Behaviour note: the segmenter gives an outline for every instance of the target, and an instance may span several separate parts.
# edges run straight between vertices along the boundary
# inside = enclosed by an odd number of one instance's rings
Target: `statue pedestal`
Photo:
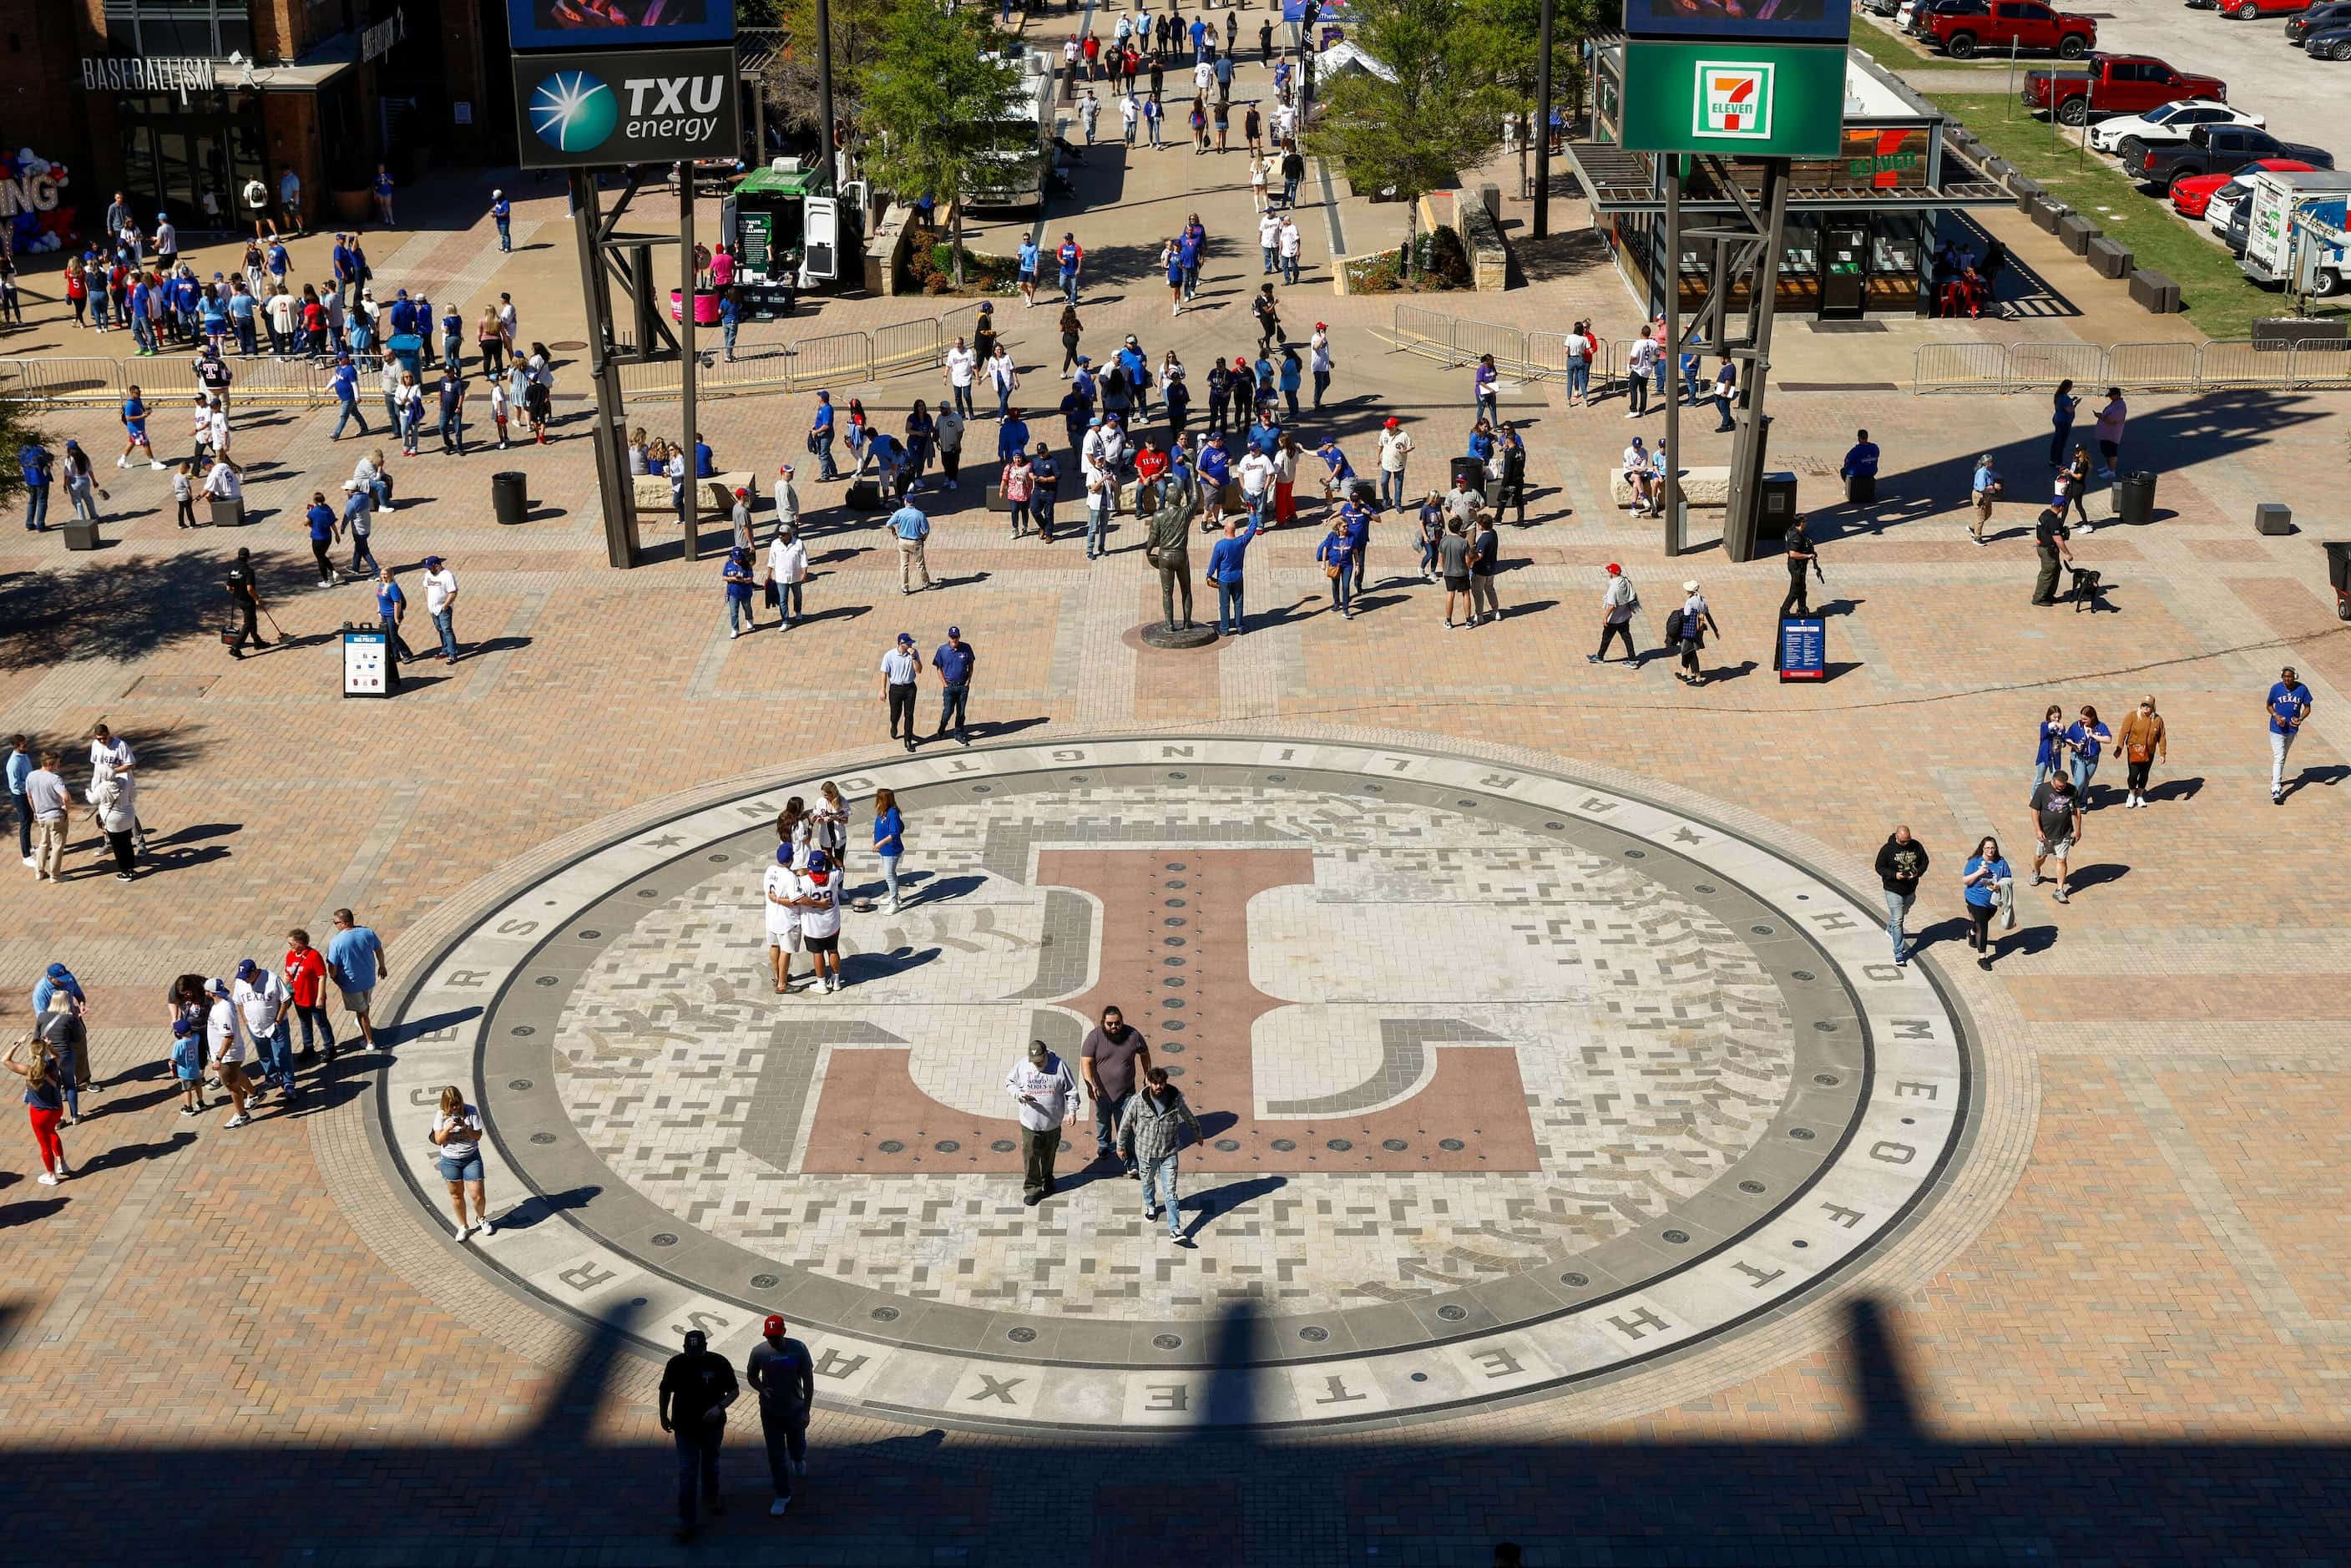
[[[1188,630],[1181,630],[1165,622],[1146,623],[1138,629],[1137,634],[1143,644],[1160,649],[1196,649],[1211,645],[1218,640],[1218,633],[1212,624],[1196,621]]]

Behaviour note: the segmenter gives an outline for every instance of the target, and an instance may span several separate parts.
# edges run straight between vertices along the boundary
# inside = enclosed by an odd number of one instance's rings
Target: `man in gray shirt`
[[[58,770],[61,761],[59,754],[53,750],[42,753],[39,765],[26,779],[25,800],[33,816],[36,839],[35,863],[37,881],[61,882],[63,862],[68,838],[68,813],[71,797]]]
[[[1455,620],[1455,603],[1457,597],[1461,600],[1466,610],[1474,611],[1470,569],[1468,562],[1471,541],[1463,521],[1457,517],[1449,525],[1438,546],[1439,567],[1446,587],[1446,626],[1452,630],[1462,624]]]
[[[1080,1069],[1092,1101],[1097,1139],[1097,1159],[1108,1159],[1115,1153],[1114,1135],[1122,1111],[1134,1092],[1139,1076],[1152,1066],[1147,1042],[1143,1033],[1125,1023],[1120,1008],[1111,1007],[1102,1009],[1098,1027],[1089,1032],[1081,1044]],[[1131,1158],[1125,1164],[1126,1174],[1134,1175],[1136,1168]]]
[[[813,1357],[805,1343],[786,1336],[784,1317],[771,1314],[765,1321],[762,1338],[748,1353],[745,1379],[758,1394],[763,1436],[774,1497],[770,1516],[783,1516],[792,1495],[792,1476],[806,1474],[807,1429],[813,1400]]]

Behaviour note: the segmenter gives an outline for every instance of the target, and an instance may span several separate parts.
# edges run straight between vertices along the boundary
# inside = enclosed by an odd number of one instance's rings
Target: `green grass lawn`
[[[1938,50],[1930,49],[1856,13],[1853,19],[1850,42],[1885,68],[1899,72],[1923,69],[1962,70],[1991,68],[1991,62],[1980,58],[1972,61],[1953,59]],[[2005,55],[1998,63],[1999,69],[2007,69]]]
[[[2209,338],[2245,338],[2254,319],[2288,314],[2292,304],[2282,291],[2259,287],[2245,277],[2228,251],[2173,214],[2167,199],[2145,193],[2105,157],[2078,148],[2080,129],[2059,126],[2053,143],[2048,121],[2029,116],[2016,99],[1998,92],[1929,95],[1934,103],[1973,131],[1991,150],[2133,252],[2137,266],[2164,272],[2179,283],[2185,313]],[[2341,308],[2320,305],[2318,314],[2342,314]],[[2062,291],[2068,282],[2062,277],[2053,280]]]

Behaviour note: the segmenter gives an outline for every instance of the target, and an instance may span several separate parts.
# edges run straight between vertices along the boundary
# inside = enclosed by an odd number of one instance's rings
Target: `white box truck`
[[[2303,217],[2299,287],[2312,294],[2332,297],[2351,288],[2344,246],[2321,236],[2340,235],[2345,226],[2347,199],[2351,199],[2351,173],[2325,171],[2254,171],[2246,175],[2247,243],[2239,267],[2249,277],[2262,283],[2291,283],[2295,280],[2297,214]]]

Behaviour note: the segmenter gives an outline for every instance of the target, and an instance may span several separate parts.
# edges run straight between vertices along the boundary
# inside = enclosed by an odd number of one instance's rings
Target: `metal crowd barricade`
[[[975,329],[980,307],[978,301],[946,311],[936,319],[936,343],[941,363],[946,352],[959,336],[968,341]]]
[[[940,323],[933,318],[879,328],[872,334],[871,359],[876,373],[934,368],[942,362],[944,350],[940,334]]]
[[[2197,388],[2198,344],[2182,341],[2116,344],[2107,350],[2107,376],[2111,383],[2144,391],[2189,391]]]
[[[1498,370],[1507,374],[1522,369],[1526,356],[1524,335],[1513,329],[1489,323],[1457,319],[1451,323],[1450,345],[1457,363],[1473,363],[1484,355],[1492,354]]]
[[[118,398],[124,383],[120,378],[120,367],[115,361],[96,357],[61,357],[57,358],[0,360],[0,399],[37,403],[82,402]]]
[[[2012,389],[2052,388],[2068,379],[2084,387],[2108,384],[2106,349],[2100,345],[2073,341],[2024,341],[2007,345],[2006,384]]]
[[[2262,388],[2284,384],[2291,370],[2291,356],[2284,344],[2262,344],[2250,339],[2208,340],[2198,352],[2198,390],[2220,390],[2236,388]]]
[[[1958,341],[1920,344],[1914,356],[1913,392],[1953,391],[2004,391],[2008,384],[2006,347],[1999,342]]]
[[[1454,355],[1452,319],[1415,306],[1397,305],[1394,310],[1393,335],[1401,348],[1426,352],[1434,351],[1436,357],[1451,360]]]
[[[2307,340],[2297,341],[2290,351],[2288,385],[2294,389],[2338,388],[2351,383],[2351,342],[2344,340]]]

